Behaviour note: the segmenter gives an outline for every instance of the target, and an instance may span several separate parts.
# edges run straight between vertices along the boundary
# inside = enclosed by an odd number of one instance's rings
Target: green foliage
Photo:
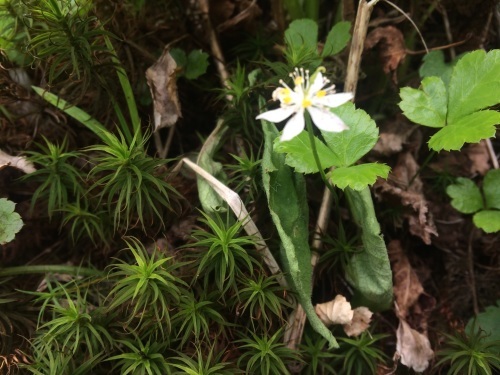
[[[278,136],[278,132],[274,124],[263,120],[262,125],[264,133],[264,153],[262,163],[262,179],[267,198],[269,208],[273,222],[276,227],[282,243],[282,263],[300,303],[304,309],[311,325],[315,330],[328,340],[331,347],[337,347],[336,340],[329,330],[318,317],[311,302],[312,286],[312,277],[311,254],[308,242],[309,237],[308,224],[308,210],[304,180],[302,175],[295,173],[285,165],[285,156],[273,151],[273,141]]]
[[[474,224],[488,233],[500,231],[500,191],[497,186],[500,186],[500,170],[490,170],[486,175],[483,182],[483,196],[477,185],[470,179],[460,177],[456,179],[456,183],[448,186],[446,190],[447,194],[452,198],[451,205],[460,212],[467,214],[474,214],[473,219]]]
[[[61,77],[65,80],[70,77],[74,77],[79,81],[79,85],[74,86],[83,94],[92,82],[92,80],[98,80],[104,83],[104,78],[97,72],[106,64],[110,54],[103,41],[103,36],[110,34],[101,28],[97,17],[90,15],[89,9],[93,6],[91,1],[76,2],[71,0],[51,0],[49,1],[37,1],[29,3],[29,12],[24,15],[24,22],[30,25],[27,49],[37,60],[47,65],[48,69],[47,75],[49,84],[53,84]]]
[[[86,375],[91,373],[95,365],[103,360],[103,354],[98,354],[77,364],[72,355],[58,350],[51,350],[47,351],[42,347],[33,346],[33,355],[34,362],[30,365],[21,365],[18,367],[25,369],[31,373],[37,375]]]
[[[127,248],[133,255],[136,264],[129,264],[119,259],[118,264],[114,265],[108,277],[114,284],[110,294],[111,300],[107,308],[110,313],[120,307],[128,312],[131,308],[127,321],[129,325],[133,320],[138,319],[140,324],[144,319],[144,324],[154,324],[160,326],[163,334],[171,330],[170,310],[174,305],[178,305],[180,301],[180,296],[187,292],[182,288],[188,285],[175,275],[175,271],[185,263],[179,262],[173,262],[171,257],[166,257],[163,253],[156,250],[150,257],[142,244],[135,239],[128,239]]]
[[[198,347],[196,354],[196,359],[190,357],[179,351],[178,356],[172,358],[171,362],[171,366],[182,371],[172,373],[178,375],[184,374],[193,375],[230,375],[238,373],[240,372],[229,367],[229,363],[223,361],[223,357],[224,351],[220,351],[217,355],[214,355],[214,348],[210,349],[206,358],[204,359],[200,349]]]
[[[347,236],[347,235],[344,229],[344,225],[340,222],[338,231],[335,237],[325,236],[323,239],[323,243],[326,249],[321,255],[318,263],[318,267],[325,269],[331,274],[332,273],[345,270],[353,254],[363,251],[363,249],[359,247],[360,237],[356,235]]]
[[[98,195],[99,201],[106,201],[108,212],[112,215],[115,229],[123,225],[127,230],[130,226],[132,221],[137,217],[144,230],[146,225],[151,225],[155,216],[163,225],[164,209],[171,209],[169,195],[177,194],[174,188],[165,181],[166,171],[164,167],[168,160],[149,157],[146,152],[146,139],[139,141],[137,135],[129,145],[122,136],[120,140],[114,136],[108,144],[92,146],[87,150],[99,152],[99,156],[95,158],[96,164],[89,175],[96,180],[91,190],[98,189]]]
[[[313,71],[320,65],[323,58],[335,55],[344,49],[350,39],[349,31],[351,24],[348,22],[340,22],[333,26],[328,35],[321,54],[318,51],[318,26],[316,22],[310,19],[305,18],[293,21],[285,32],[285,39],[286,49],[284,53],[288,67],[293,68],[299,66],[303,66]]]
[[[217,323],[219,327],[225,326],[225,321],[222,315],[214,309],[214,305],[213,301],[201,299],[197,300],[194,295],[190,293],[186,293],[181,296],[178,306],[178,311],[172,318],[172,325],[176,327],[178,337],[182,334],[179,348],[183,347],[194,335],[194,343],[199,344],[200,340],[209,338],[210,328],[211,323]]]
[[[341,132],[322,132],[325,144],[315,137],[315,141],[321,165],[324,169],[334,166],[338,168],[330,176],[331,182],[343,190],[347,187],[360,191],[375,182],[378,176],[386,178],[391,168],[383,164],[372,163],[357,165],[353,165],[373,148],[378,138],[378,130],[375,123],[366,112],[360,109],[356,109],[352,103],[347,103],[331,110],[342,119],[349,129]],[[297,172],[308,173],[319,172],[317,167],[307,133],[303,131],[300,135],[289,141],[281,142],[275,141],[274,151],[281,153],[286,153],[286,163],[294,168]]]
[[[356,338],[339,338],[340,346],[338,352],[338,356],[335,361],[339,366],[341,363],[342,369],[341,374],[352,375],[377,374],[377,363],[385,363],[388,358],[385,353],[375,345],[379,345],[380,340],[388,336],[381,334],[371,335],[365,332]]]
[[[248,191],[249,197],[254,201],[259,191],[260,183],[260,170],[261,160],[256,158],[251,148],[249,155],[244,151],[241,156],[230,154],[233,159],[238,163],[236,164],[229,164],[225,166],[230,172],[229,184],[234,184],[236,185],[233,190],[237,192],[244,191]]]
[[[277,330],[271,337],[265,335],[261,337],[250,331],[252,337],[245,337],[238,341],[240,349],[242,353],[238,360],[238,365],[240,368],[244,365],[246,374],[253,374],[284,375],[290,373],[285,364],[294,361],[300,361],[297,353],[286,347],[281,341],[281,330]]]
[[[209,65],[208,60],[208,54],[200,50],[194,50],[187,54],[183,50],[178,48],[170,49],[170,54],[174,59],[177,65],[180,70],[179,76],[182,76],[189,80],[193,80],[197,78],[205,73]]]
[[[329,32],[324,45],[321,55],[323,58],[335,55],[341,52],[347,45],[351,37],[350,32],[351,27],[351,23],[347,21],[343,21],[335,24]]]
[[[437,353],[437,356],[441,358],[436,364],[436,366],[449,366],[447,374],[454,375],[460,374],[475,375],[492,375],[494,370],[500,370],[499,341],[494,341],[486,340],[487,335],[484,331],[473,329],[468,335],[463,332],[458,332],[454,335],[444,334],[446,338],[446,342],[444,348]]]
[[[474,317],[470,319],[465,328],[465,332],[469,337],[473,335],[478,330],[484,331],[485,335],[484,340],[485,343],[489,343],[496,342],[496,347],[492,347],[493,352],[500,352],[500,328],[498,324],[498,319],[500,315],[500,300],[497,300],[496,305],[486,307],[485,311],[480,313]]]
[[[60,211],[63,213],[62,226],[69,226],[70,234],[74,243],[84,237],[88,237],[95,245],[100,244],[109,245],[112,241],[113,235],[112,230],[112,226],[109,222],[107,213],[108,212],[99,207],[91,207],[89,201],[84,197],[76,197],[75,202],[64,206]]]
[[[117,361],[112,370],[120,369],[120,374],[124,375],[128,374],[135,375],[168,375],[172,373],[170,367],[163,354],[167,347],[167,343],[159,343],[155,342],[151,343],[149,339],[145,344],[138,336],[134,341],[128,340],[118,340],[117,342],[121,348],[122,354],[110,357],[105,361]]]
[[[43,335],[39,339],[39,345],[46,347],[48,351],[57,349],[63,352],[69,350],[74,354],[84,345],[91,357],[99,355],[99,351],[105,348],[109,348],[113,344],[113,340],[106,328],[96,321],[96,315],[100,312],[91,308],[86,295],[82,296],[78,288],[76,288],[76,293],[70,296],[67,290],[63,288],[66,298],[65,300],[54,299],[51,306],[53,318],[39,328]]]
[[[224,122],[220,120],[210,136],[205,142],[197,158],[197,164],[206,171],[223,183],[226,182],[227,178],[221,163],[214,160],[215,153],[219,149],[223,136],[228,129]],[[202,208],[206,213],[211,214],[218,212],[226,212],[226,206],[222,198],[204,178],[198,176],[197,180],[198,194]]]
[[[4,198],[0,198],[0,245],[3,245],[13,240],[15,236],[21,229],[24,225],[20,215],[14,211],[15,209],[15,203],[9,200]]]
[[[242,236],[239,234],[242,228],[241,222],[237,221],[231,225],[225,224],[219,215],[215,214],[213,218],[202,212],[203,217],[199,220],[206,225],[210,231],[200,230],[195,230],[192,235],[196,242],[185,246],[202,248],[202,250],[196,254],[195,264],[197,267],[197,276],[203,275],[203,280],[206,288],[210,284],[211,280],[215,280],[215,285],[220,293],[225,293],[230,288],[236,286],[235,280],[237,276],[242,275],[244,271],[253,272],[254,268],[259,266],[257,259],[247,250],[254,246],[254,239],[249,236]]]
[[[22,1],[16,0],[5,0],[0,3],[0,48],[7,56],[10,61],[20,66],[24,66],[30,63],[31,61],[30,57],[24,52],[24,44],[28,36],[29,23],[24,22],[23,17],[27,12],[26,4]]]
[[[452,198],[451,205],[457,210],[463,213],[474,213],[483,208],[484,204],[480,189],[473,181],[467,178],[460,177],[456,179],[456,183],[448,186],[446,190],[447,194]]]
[[[353,254],[348,263],[346,269],[346,279],[355,288],[354,303],[359,306],[367,306],[373,311],[383,310],[389,308],[392,302],[393,291],[392,278],[392,273],[385,243],[381,235],[380,225],[377,220],[373,203],[369,189],[365,188],[364,190],[358,191],[347,189],[345,191],[353,220],[357,224],[361,230],[361,238],[364,250]]]
[[[237,299],[242,306],[236,309],[241,310],[241,314],[248,312],[251,318],[252,322],[256,321],[260,322],[262,318],[271,325],[272,315],[282,319],[283,315],[283,309],[292,305],[283,298],[278,295],[285,292],[276,279],[277,275],[271,276],[267,276],[263,274],[259,274],[257,278],[253,278],[245,276],[239,281],[242,285],[238,292]]]
[[[82,196],[85,194],[83,176],[82,172],[70,163],[82,156],[79,152],[69,151],[66,137],[61,145],[54,144],[45,139],[46,145],[38,145],[42,152],[32,151],[28,152],[30,161],[40,166],[35,172],[23,176],[23,180],[33,181],[41,184],[34,193],[32,198],[31,205],[32,210],[39,199],[43,200],[47,205],[47,212],[50,219],[55,211],[60,210],[67,205],[70,200],[77,196]]]
[[[450,63],[445,63],[445,58],[443,50],[437,50],[435,51],[431,51],[423,57],[423,62],[419,70],[419,74],[421,78],[430,77],[440,77],[446,86],[448,86],[453,70],[453,66],[458,61],[456,60]]]
[[[332,366],[333,359],[337,358],[339,354],[334,354],[333,350],[327,348],[327,341],[313,332],[306,332],[304,335],[304,343],[300,345],[300,348],[303,353],[303,356],[305,367],[301,374],[308,375],[322,375],[335,374],[337,373]]]
[[[466,143],[474,143],[493,136],[495,132],[495,125],[500,123],[500,113],[486,108],[496,105],[500,102],[500,93],[498,89],[500,82],[499,64],[500,56],[500,50],[494,50],[487,53],[481,50],[465,54],[455,65],[448,85],[439,77],[425,77],[421,84],[421,89],[402,88],[400,94],[402,100],[399,105],[403,112],[410,120],[419,124],[442,129],[432,136],[429,141],[430,148],[437,151],[443,150],[458,150]],[[442,76],[446,73],[442,67],[434,70]]]

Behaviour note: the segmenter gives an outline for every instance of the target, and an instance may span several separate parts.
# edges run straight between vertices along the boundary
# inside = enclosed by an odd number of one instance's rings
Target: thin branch
[[[198,165],[187,158],[183,158],[181,161],[197,174],[208,182],[208,183],[220,197],[226,201],[238,219],[242,224],[243,228],[248,235],[256,238],[255,245],[257,250],[262,256],[264,261],[273,275],[277,275],[277,279],[281,286],[287,288],[287,283],[278,264],[266,244],[264,239],[254,222],[251,218],[239,195]]]

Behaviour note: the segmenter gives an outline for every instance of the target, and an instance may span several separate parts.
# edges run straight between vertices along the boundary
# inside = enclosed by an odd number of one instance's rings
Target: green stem
[[[323,169],[321,165],[314,138],[313,128],[311,119],[309,113],[306,111],[304,115],[305,119],[306,128],[309,135],[309,138],[313,155],[320,174],[325,184],[332,193],[336,196],[333,187],[329,182]]]
[[[31,274],[46,273],[51,273],[72,274],[82,276],[98,276],[102,277],[103,273],[102,271],[90,268],[85,268],[77,266],[51,265],[32,265],[30,266],[24,266],[14,267],[0,268],[0,277],[23,275]]]

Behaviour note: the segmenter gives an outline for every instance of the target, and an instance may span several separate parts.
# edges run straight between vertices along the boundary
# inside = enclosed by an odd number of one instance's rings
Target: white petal
[[[318,128],[324,131],[336,132],[340,132],[344,130],[348,129],[347,125],[337,116],[329,111],[328,109],[317,108],[312,106],[307,108],[313,122]]]
[[[283,130],[282,137],[281,135],[280,141],[286,141],[290,140],[302,132],[305,126],[304,114],[302,110],[296,113],[286,124]]]
[[[337,107],[351,100],[353,97],[352,93],[337,93],[339,94],[335,94],[327,95],[321,98],[315,98],[314,100],[314,104],[318,103],[319,104],[327,106],[333,108],[333,107]]]
[[[324,87],[326,82],[325,81],[323,77],[321,71],[320,73],[319,71],[315,73],[315,78],[313,82],[310,87],[309,92],[312,97],[316,92],[320,90]]]
[[[261,119],[275,123],[281,122],[290,116],[296,111],[294,107],[283,107],[276,109],[272,110],[259,114],[256,118],[257,120]]]

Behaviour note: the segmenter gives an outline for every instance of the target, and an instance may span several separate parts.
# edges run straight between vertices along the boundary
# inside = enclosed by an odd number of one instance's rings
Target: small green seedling
[[[492,233],[500,231],[500,189],[497,188],[500,186],[500,170],[491,170],[486,175],[483,182],[482,193],[478,186],[470,179],[461,177],[457,178],[456,184],[448,186],[446,192],[452,198],[451,205],[460,212],[467,214],[474,214],[473,221],[475,225],[483,230],[487,233]]]

